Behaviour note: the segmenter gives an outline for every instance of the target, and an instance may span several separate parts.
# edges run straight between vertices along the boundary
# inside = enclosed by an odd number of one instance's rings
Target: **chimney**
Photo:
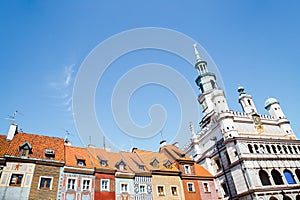
[[[167,145],[166,140],[162,140],[160,143],[160,148],[161,148]]]
[[[6,139],[8,140],[12,140],[14,136],[17,132],[18,131],[18,127],[16,123],[12,122],[9,129],[8,134]]]
[[[108,152],[111,152],[111,149],[109,145],[108,147],[103,148]]]
[[[70,140],[66,137],[64,141],[64,145],[67,146],[71,146],[72,144]]]
[[[178,148],[179,148],[179,143],[178,142],[174,142],[172,145]]]
[[[139,148],[133,147],[132,146],[130,150],[133,154],[134,151],[138,149]]]

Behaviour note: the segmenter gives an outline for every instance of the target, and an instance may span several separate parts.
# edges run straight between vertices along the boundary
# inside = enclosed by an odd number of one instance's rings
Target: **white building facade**
[[[225,92],[218,87],[215,74],[208,71],[206,62],[202,60],[195,46],[195,52],[197,60],[195,67],[199,74],[195,82],[199,88],[201,94],[198,99],[204,116],[199,124],[201,128],[201,132],[195,132],[192,123],[191,125],[192,139],[182,148],[185,152],[215,176],[215,183],[218,190],[219,197],[222,199],[261,200],[300,200],[300,141],[296,139],[295,135],[277,100],[269,97],[265,103],[265,107],[268,111],[270,115],[263,115],[259,114],[253,101],[252,96],[246,93],[243,87],[238,86],[239,98],[239,102],[242,106],[243,112],[236,112],[229,109],[226,101]]]

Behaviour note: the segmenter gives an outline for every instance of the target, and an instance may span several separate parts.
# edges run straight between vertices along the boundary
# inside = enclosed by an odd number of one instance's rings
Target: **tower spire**
[[[202,60],[201,59],[201,58],[197,48],[197,44],[196,43],[192,46],[194,46],[194,51],[196,56],[196,60],[197,62]]]

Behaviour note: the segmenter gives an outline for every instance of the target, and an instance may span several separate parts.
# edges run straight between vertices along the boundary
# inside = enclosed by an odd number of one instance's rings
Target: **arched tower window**
[[[291,146],[288,146],[288,147],[290,154],[293,154],[293,151]]]
[[[292,200],[290,197],[286,196],[285,197],[284,195],[283,200]]]
[[[248,148],[250,153],[253,153],[253,148],[251,144],[248,144]]]
[[[283,148],[285,153],[288,154],[287,148],[284,144]]]
[[[297,195],[296,198],[296,200],[300,200],[300,195]]]
[[[275,197],[270,197],[270,199],[268,200],[279,200]]]
[[[276,147],[273,145],[271,146],[274,153],[277,153]]]
[[[248,104],[251,105],[251,101],[252,100],[248,99]]]
[[[280,145],[277,145],[278,152],[281,153],[282,153],[281,149],[282,149]]]
[[[271,185],[271,183],[269,179],[269,176],[267,172],[263,170],[261,170],[259,171],[259,175],[262,185],[264,186]]]
[[[258,153],[258,146],[256,144],[254,145],[255,153]]]
[[[276,185],[283,185],[284,183],[282,179],[282,178],[281,174],[276,170],[274,169],[271,171],[272,177]]]
[[[203,84],[201,82],[200,86],[199,86],[202,93],[204,92]]]
[[[286,169],[285,171],[284,169],[284,175],[289,185],[290,184],[295,184],[295,181],[293,175],[290,171]]]
[[[267,152],[271,154],[271,150],[269,145],[266,145]]]
[[[214,90],[216,87],[215,82],[212,80],[210,80],[212,87]]]
[[[296,146],[293,146],[294,151],[297,155],[298,153],[298,151]]]

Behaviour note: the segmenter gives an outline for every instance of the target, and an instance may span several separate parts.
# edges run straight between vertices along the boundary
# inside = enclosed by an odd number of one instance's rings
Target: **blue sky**
[[[238,102],[237,84],[241,84],[253,98],[259,112],[265,114],[263,106],[267,97],[274,97],[278,99],[297,136],[300,137],[299,113],[300,109],[299,80],[300,15],[298,9],[300,5],[299,1],[191,1],[187,2],[173,1],[68,1],[0,1],[0,43],[1,77],[0,132],[4,134],[8,131],[9,121],[5,119],[17,109],[21,114],[15,118],[20,127],[26,132],[62,137],[66,136],[65,129],[72,133],[69,137],[75,145],[82,145],[74,124],[72,112],[72,92],[75,79],[82,62],[97,45],[113,35],[131,29],[145,27],[161,27],[176,30],[198,41],[206,50],[217,65],[223,80],[230,109],[242,111]],[[131,116],[135,123],[143,126],[149,123],[148,110],[153,104],[162,104],[167,112],[166,124],[161,134],[147,140],[124,137],[115,123],[111,114],[109,94],[122,75],[136,66],[145,63],[158,62],[174,67],[189,81],[197,96],[197,88],[194,83],[197,73],[192,66],[176,56],[156,50],[145,50],[124,55],[114,62],[100,81],[97,89],[95,106],[98,119],[102,124],[108,140],[113,140],[120,149],[127,150],[132,146],[157,151],[161,137],[171,140],[180,122],[180,108],[174,95],[166,88],[155,85],[148,85],[135,92],[129,104]],[[80,133],[81,137],[85,140],[92,134]],[[184,134],[189,135],[188,123]],[[91,143],[97,143],[93,137]],[[189,101],[196,101],[196,96]]]

